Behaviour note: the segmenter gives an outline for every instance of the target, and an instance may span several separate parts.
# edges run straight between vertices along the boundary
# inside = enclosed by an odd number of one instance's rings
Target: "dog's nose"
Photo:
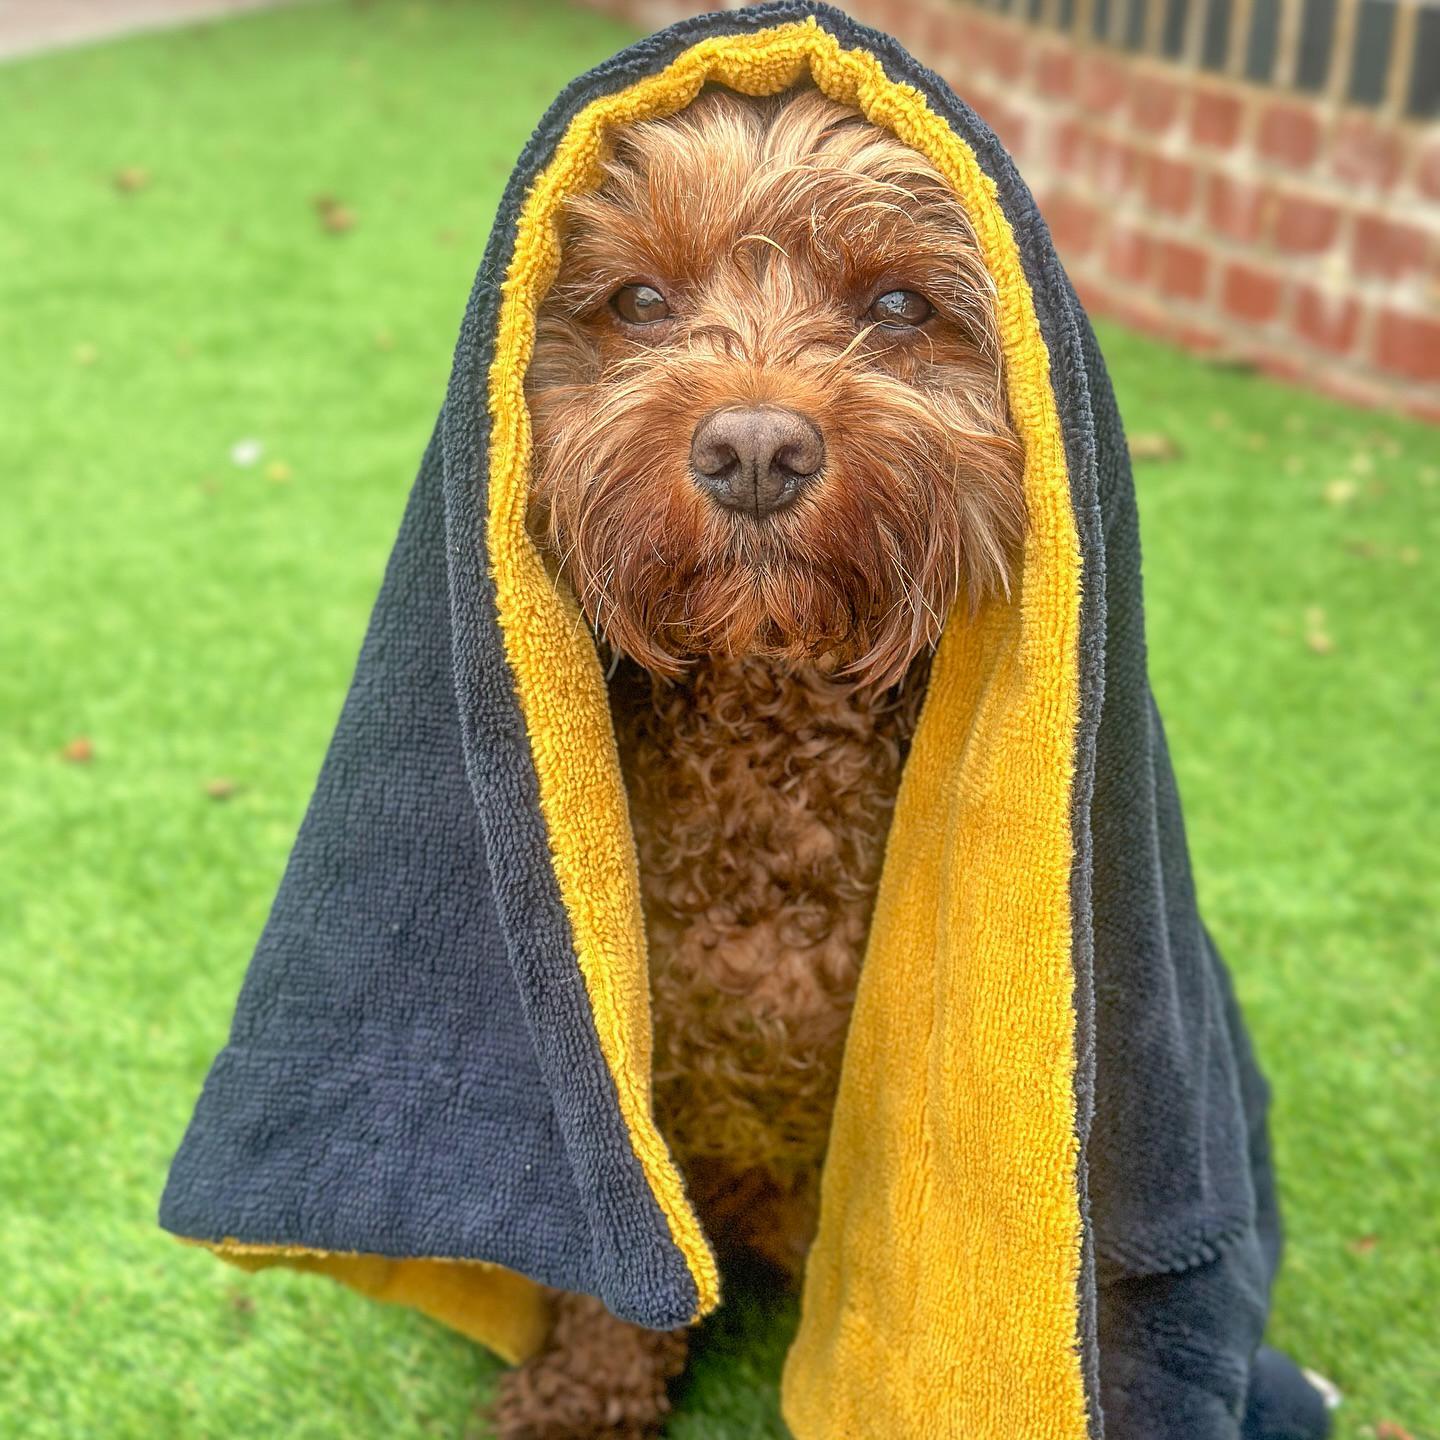
[[[690,459],[697,483],[721,506],[762,518],[789,504],[821,467],[825,452],[823,437],[814,422],[792,409],[765,406],[717,410],[701,421],[693,433]]]

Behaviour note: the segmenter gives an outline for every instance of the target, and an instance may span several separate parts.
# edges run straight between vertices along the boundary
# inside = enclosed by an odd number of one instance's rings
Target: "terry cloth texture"
[[[538,305],[558,265],[557,212],[566,195],[597,182],[600,151],[614,128],[683,108],[707,82],[761,95],[812,82],[930,156],[967,207],[996,285],[1012,415],[1024,444],[1031,525],[1017,597],[942,636],[899,796],[842,1075],[799,1331],[785,1370],[783,1409],[798,1440],[965,1436],[967,1440],[1225,1440],[1324,1433],[1293,1366],[1258,1347],[1279,1249],[1264,1094],[1222,965],[1198,917],[1171,766],[1147,681],[1136,513],[1125,441],[1101,355],[1027,190],[984,123],[892,41],[822,6],[790,1],[687,21],[631,47],[567,88],[527,144],[505,195],[462,325],[450,388],[412,495],[331,749],[240,999],[230,1041],[213,1066],[162,1200],[162,1225],[248,1267],[282,1263],[331,1274],[377,1297],[414,1305],[515,1359],[535,1349],[546,1324],[537,1282],[598,1295],[617,1315],[658,1328],[689,1323],[719,1302],[714,1261],[650,1110],[650,1020],[635,854],[600,662],[572,598],[556,592],[523,528],[531,433],[522,391]]]

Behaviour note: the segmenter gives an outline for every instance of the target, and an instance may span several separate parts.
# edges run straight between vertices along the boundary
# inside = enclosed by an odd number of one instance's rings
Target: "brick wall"
[[[961,0],[854,0],[844,7],[858,19],[893,33],[981,113],[1013,154],[1049,221],[1058,250],[1087,307],[1163,338],[1364,404],[1385,405],[1440,423],[1440,124],[1407,116],[1401,106],[1348,104],[1335,84],[1316,93],[1234,79],[1178,61],[1101,45]],[[716,6],[682,0],[586,0],[647,30]]]

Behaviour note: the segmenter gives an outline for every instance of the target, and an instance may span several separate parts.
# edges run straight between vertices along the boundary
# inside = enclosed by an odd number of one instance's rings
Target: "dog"
[[[638,124],[612,137],[599,186],[566,202],[559,273],[540,310],[527,386],[535,442],[528,525],[558,584],[570,587],[612,666],[608,685],[636,841],[650,954],[656,1115],[722,1266],[750,1255],[798,1283],[816,1222],[820,1166],[891,813],[936,642],[952,610],[969,617],[1013,587],[1026,525],[1022,449],[1008,415],[993,285],[965,210],[933,164],[889,133],[811,88],[759,100],[710,87],[680,114]],[[492,1416],[503,1440],[637,1439],[658,1434],[686,1354],[686,1332],[655,1333],[614,1318],[594,1298],[556,1292],[547,1345],[503,1380]]]

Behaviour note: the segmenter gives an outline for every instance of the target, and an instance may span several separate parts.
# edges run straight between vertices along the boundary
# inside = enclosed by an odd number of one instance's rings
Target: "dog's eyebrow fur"
[[[596,308],[625,281],[644,275],[687,287],[702,284],[719,256],[734,256],[746,241],[756,241],[797,262],[807,250],[828,272],[838,269],[859,286],[876,270],[917,267],[940,292],[931,298],[953,313],[970,310],[966,297],[979,297],[988,311],[994,291],[965,211],[931,163],[861,117],[812,90],[793,93],[782,100],[758,101],[714,88],[674,117],[643,123],[612,137],[601,187],[571,200],[566,206],[567,273],[557,297],[573,314]],[[765,262],[755,253],[751,263],[763,271]]]

